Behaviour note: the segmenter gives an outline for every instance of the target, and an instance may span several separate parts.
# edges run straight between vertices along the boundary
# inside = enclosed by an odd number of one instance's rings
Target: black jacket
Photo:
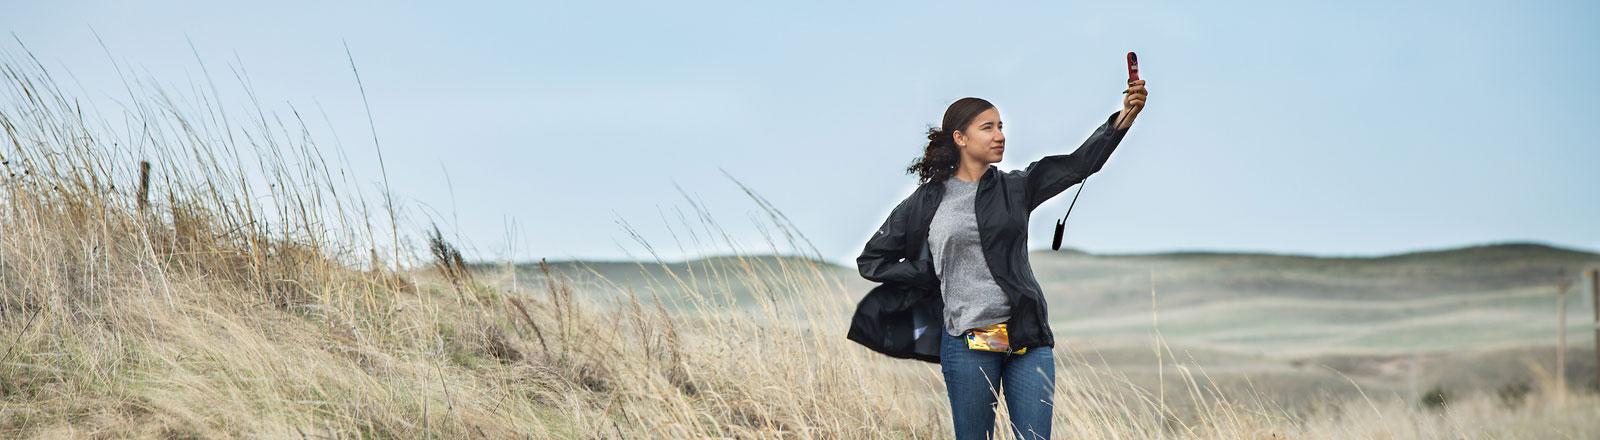
[[[975,198],[976,220],[983,254],[994,279],[1007,296],[1011,311],[1008,328],[1013,347],[1054,346],[1054,341],[1047,316],[1047,305],[1028,261],[1027,236],[1029,215],[1033,209],[1100,169],[1127,131],[1115,129],[1115,112],[1072,154],[1046,156],[1019,170],[1002,172],[991,164],[979,181]],[[863,279],[883,283],[872,289],[858,304],[847,338],[888,356],[938,362],[943,315],[941,284],[934,272],[927,240],[929,225],[944,195],[944,182],[924,183],[895,207],[877,232],[868,240],[856,263]]]

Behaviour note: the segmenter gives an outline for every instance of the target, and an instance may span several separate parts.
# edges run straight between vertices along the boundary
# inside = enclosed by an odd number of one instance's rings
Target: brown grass
[[[406,256],[395,206],[374,216],[349,173],[329,166],[294,109],[287,118],[260,109],[227,112],[216,93],[186,97],[134,81],[124,108],[107,120],[80,106],[32,56],[1,58],[4,179],[0,183],[0,336],[7,344],[0,362],[0,437],[587,438],[947,438],[950,418],[936,366],[874,355],[842,338],[856,296],[815,264],[756,259],[738,250],[727,264],[702,273],[670,273],[661,285],[693,286],[689,312],[671,312],[650,292],[628,291],[624,301],[605,303],[547,270],[530,283],[512,269],[466,276],[458,253],[443,252],[437,271],[421,258]],[[1224,391],[1157,339],[1163,370],[1182,378],[1183,389],[1144,390],[1096,360],[1060,347],[1055,431],[1063,438],[1580,438],[1597,434],[1594,396],[1575,396],[1561,407],[1542,399],[1509,409],[1485,397],[1453,401],[1440,413],[1379,396],[1356,402],[1332,402],[1315,414],[1292,414],[1249,392]],[[770,221],[767,248],[775,253],[811,248],[781,213],[747,187]],[[692,198],[697,217],[693,239],[740,249]],[[735,307],[731,286],[754,288],[756,308]],[[372,225],[375,217],[391,219],[389,235]],[[635,232],[641,246],[654,255],[650,242]]]

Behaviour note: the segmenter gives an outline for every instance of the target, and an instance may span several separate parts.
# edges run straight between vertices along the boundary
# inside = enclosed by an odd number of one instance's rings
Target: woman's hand
[[[1116,129],[1126,129],[1130,127],[1137,116],[1142,110],[1147,99],[1148,93],[1145,87],[1145,80],[1129,81],[1129,87],[1123,92],[1125,95],[1123,103],[1122,115]]]

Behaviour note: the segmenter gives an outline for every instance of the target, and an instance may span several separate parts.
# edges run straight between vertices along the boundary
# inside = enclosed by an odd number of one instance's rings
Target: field
[[[88,107],[31,53],[0,56],[0,118],[5,176],[0,187],[0,412],[2,438],[947,438],[949,416],[936,366],[871,354],[842,338],[853,303],[868,288],[851,270],[808,257],[731,254],[684,262],[512,264],[464,256],[382,191],[366,194],[309,132],[297,111],[219,101],[214,83],[182,92],[132,80],[122,106]],[[1513,244],[1368,259],[1206,254],[1118,256],[1036,254],[1033,263],[1048,291],[1061,350],[1055,411],[1057,436],[1073,438],[1594,438],[1600,435],[1600,401],[1581,381],[1593,371],[1580,300],[1575,300],[1568,387],[1550,377],[1553,270],[1594,266],[1594,254]],[[752,192],[772,220],[776,254],[802,255],[803,234]]]
[[[1358,398],[1361,391],[1415,402],[1436,389],[1455,394],[1489,394],[1538,386],[1540,375],[1554,372],[1557,281],[1575,281],[1569,292],[1567,373],[1572,386],[1594,388],[1595,366],[1592,300],[1578,275],[1582,269],[1600,266],[1600,255],[1533,244],[1500,244],[1368,258],[1324,258],[1288,255],[1185,253],[1098,256],[1077,252],[1034,251],[1030,259],[1051,304],[1052,327],[1065,347],[1112,368],[1144,388],[1156,389],[1159,360],[1152,346],[1157,332],[1178,358],[1204,368],[1212,380],[1242,388],[1255,381],[1254,390],[1287,407],[1309,407],[1330,396],[1342,399]],[[683,297],[685,291],[662,281],[671,273],[708,273],[735,270],[737,259],[710,258],[664,265],[573,261],[551,263],[560,274],[601,291],[654,291],[667,298]],[[858,295],[872,287],[850,268],[801,258],[764,256],[747,258],[765,265],[810,264],[844,284],[847,293]],[[733,304],[752,305],[752,290],[736,285],[729,287]]]

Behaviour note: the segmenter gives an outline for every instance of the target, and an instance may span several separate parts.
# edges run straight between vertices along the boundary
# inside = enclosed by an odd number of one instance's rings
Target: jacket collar
[[[923,192],[924,202],[936,202],[942,199],[945,188],[944,181],[934,182],[930,181],[924,185],[926,187]],[[997,177],[999,173],[998,167],[990,163],[983,175],[979,179],[979,188],[980,190],[986,186],[992,186],[992,183],[985,185],[984,183]]]

